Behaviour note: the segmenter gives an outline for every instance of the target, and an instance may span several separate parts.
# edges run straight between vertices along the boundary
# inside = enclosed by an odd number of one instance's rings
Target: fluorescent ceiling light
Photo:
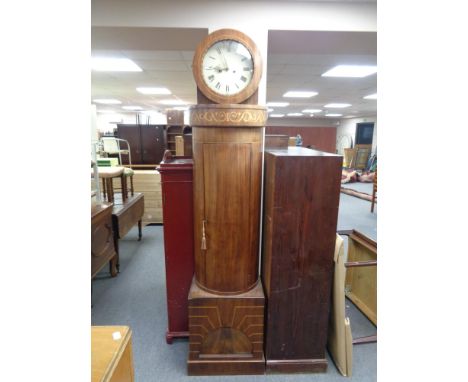
[[[92,70],[97,71],[122,72],[140,72],[143,70],[131,60],[127,58],[119,58],[97,57],[91,57],[91,64]]]
[[[343,118],[354,118],[357,116],[353,115],[348,115]]]
[[[377,72],[377,66],[361,65],[338,65],[333,68],[322,74],[323,77],[352,77],[361,78],[373,74]]]
[[[363,97],[365,99],[377,99],[377,93],[373,93],[375,94],[371,94]]]
[[[324,107],[329,108],[344,108],[352,106],[350,105],[352,104],[344,103],[332,103],[324,105]]]
[[[343,115],[341,114],[329,113],[324,115],[327,117],[340,117]]]
[[[172,94],[170,90],[166,88],[162,87],[139,87],[135,89],[142,94],[151,95],[167,95]]]
[[[269,102],[268,101],[267,106],[274,107],[284,107],[289,106],[289,103],[287,102]]]
[[[187,105],[187,103],[181,100],[170,99],[167,99],[159,101],[160,104],[172,106],[180,106]]]
[[[116,99],[94,99],[93,101],[94,103],[103,104],[111,105],[114,104],[121,104],[122,102]]]
[[[318,93],[319,92],[311,91],[289,91],[285,93],[284,92],[283,97],[298,98],[309,98],[317,95]]]
[[[318,113],[322,111],[321,109],[306,109],[302,110],[302,113]]]
[[[117,112],[113,110],[97,110],[98,113],[113,114],[114,114]]]
[[[142,107],[140,106],[123,106],[122,109],[133,111],[142,110]]]
[[[177,106],[172,109],[176,110],[185,111],[189,109],[187,106]]]
[[[271,117],[278,118],[284,117],[284,114],[270,114],[269,116]]]
[[[287,116],[296,117],[304,115],[301,113],[288,113]]]
[[[271,112],[275,110],[272,108],[267,108],[267,112]]]

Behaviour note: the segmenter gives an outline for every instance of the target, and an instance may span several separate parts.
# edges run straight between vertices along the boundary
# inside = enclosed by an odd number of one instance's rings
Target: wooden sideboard
[[[335,155],[299,147],[291,147],[287,150],[266,150],[265,155],[265,169],[262,276],[267,300],[265,342],[265,351],[267,371],[282,372],[310,372],[325,371],[327,367],[325,352],[326,345],[334,262],[334,255],[339,201],[342,157]]]

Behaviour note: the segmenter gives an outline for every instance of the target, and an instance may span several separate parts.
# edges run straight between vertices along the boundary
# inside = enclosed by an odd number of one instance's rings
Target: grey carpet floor
[[[323,374],[283,374],[256,376],[239,376],[187,377],[186,372],[186,362],[188,351],[188,340],[175,340],[171,346],[165,343],[165,333],[167,324],[163,234],[163,226],[148,226],[143,228],[143,238],[141,242],[137,242],[137,230],[133,229],[120,243],[120,274],[115,278],[110,277],[106,268],[92,281],[92,325],[129,325],[133,332],[133,350],[136,382],[164,381],[168,382],[177,381],[278,381],[318,381],[323,382],[342,381],[359,381],[364,382],[377,381],[377,344],[354,345],[353,350],[353,376],[349,378],[342,377],[328,355],[329,364],[328,371]],[[340,203],[338,229],[356,229],[375,239],[377,235],[376,226],[376,213],[370,214],[370,202],[340,193]],[[353,337],[358,337],[376,334],[376,329],[348,299],[346,303],[347,314],[350,318]]]

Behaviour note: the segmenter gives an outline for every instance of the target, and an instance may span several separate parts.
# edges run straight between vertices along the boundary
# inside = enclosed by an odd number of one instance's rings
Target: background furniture
[[[155,167],[162,159],[166,146],[166,137],[164,127],[163,125],[147,125],[125,124],[117,124],[117,137],[125,140],[129,142],[132,158],[132,166],[144,165],[148,166],[151,165]],[[130,164],[128,160],[124,157],[122,157],[123,164]]]
[[[167,141],[167,149],[171,151],[173,155],[176,155],[176,136],[180,136],[183,135],[183,126],[172,126],[168,125],[166,129]]]
[[[265,351],[267,371],[292,372],[325,371],[327,367],[327,361],[325,357],[330,299],[333,271],[333,261],[340,190],[342,156],[299,147],[289,147],[288,150],[266,150],[265,155],[265,189],[263,231],[262,276],[267,300],[265,342]]]
[[[355,230],[350,231],[340,231],[339,234],[348,234],[348,253],[346,266],[349,267],[346,274],[345,287],[346,296],[353,302],[374,325],[377,325],[377,243],[373,240],[365,235]],[[351,266],[354,262],[358,266]]]
[[[268,149],[272,149],[276,148],[281,149],[287,149],[289,141],[289,137],[288,135],[278,134],[266,134],[265,137],[265,150]]]
[[[101,204],[93,204],[91,210],[91,278],[94,278],[99,271],[109,262],[110,266],[110,272],[113,278],[117,275],[117,255],[114,243],[114,239],[112,225],[112,216],[111,218],[113,203],[103,203]]]
[[[161,176],[159,172],[155,169],[149,170],[137,170],[133,170],[133,185],[134,193],[140,193],[144,195],[144,210],[142,218],[142,225],[153,224],[163,224],[162,209]],[[114,188],[118,187],[118,183],[114,182]]]
[[[369,158],[371,152],[372,146],[371,144],[356,144],[355,147],[356,151],[355,155],[355,159],[354,168],[357,169],[362,169],[360,170],[366,169]]]
[[[132,347],[132,333],[129,327],[125,326],[91,326],[91,382],[134,382],[134,373]]]
[[[188,158],[179,158],[165,159],[160,164],[161,183],[163,199],[164,242],[166,277],[167,308],[168,318],[168,328],[166,334],[166,342],[170,344],[173,338],[188,337],[189,333],[188,322],[188,295],[194,271],[193,235],[193,160]]]

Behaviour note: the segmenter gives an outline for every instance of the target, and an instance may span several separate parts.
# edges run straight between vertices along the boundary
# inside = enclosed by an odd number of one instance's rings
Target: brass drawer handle
[[[202,223],[202,235],[201,248],[202,250],[206,250],[207,248],[206,244],[205,227],[205,220],[203,220]]]

